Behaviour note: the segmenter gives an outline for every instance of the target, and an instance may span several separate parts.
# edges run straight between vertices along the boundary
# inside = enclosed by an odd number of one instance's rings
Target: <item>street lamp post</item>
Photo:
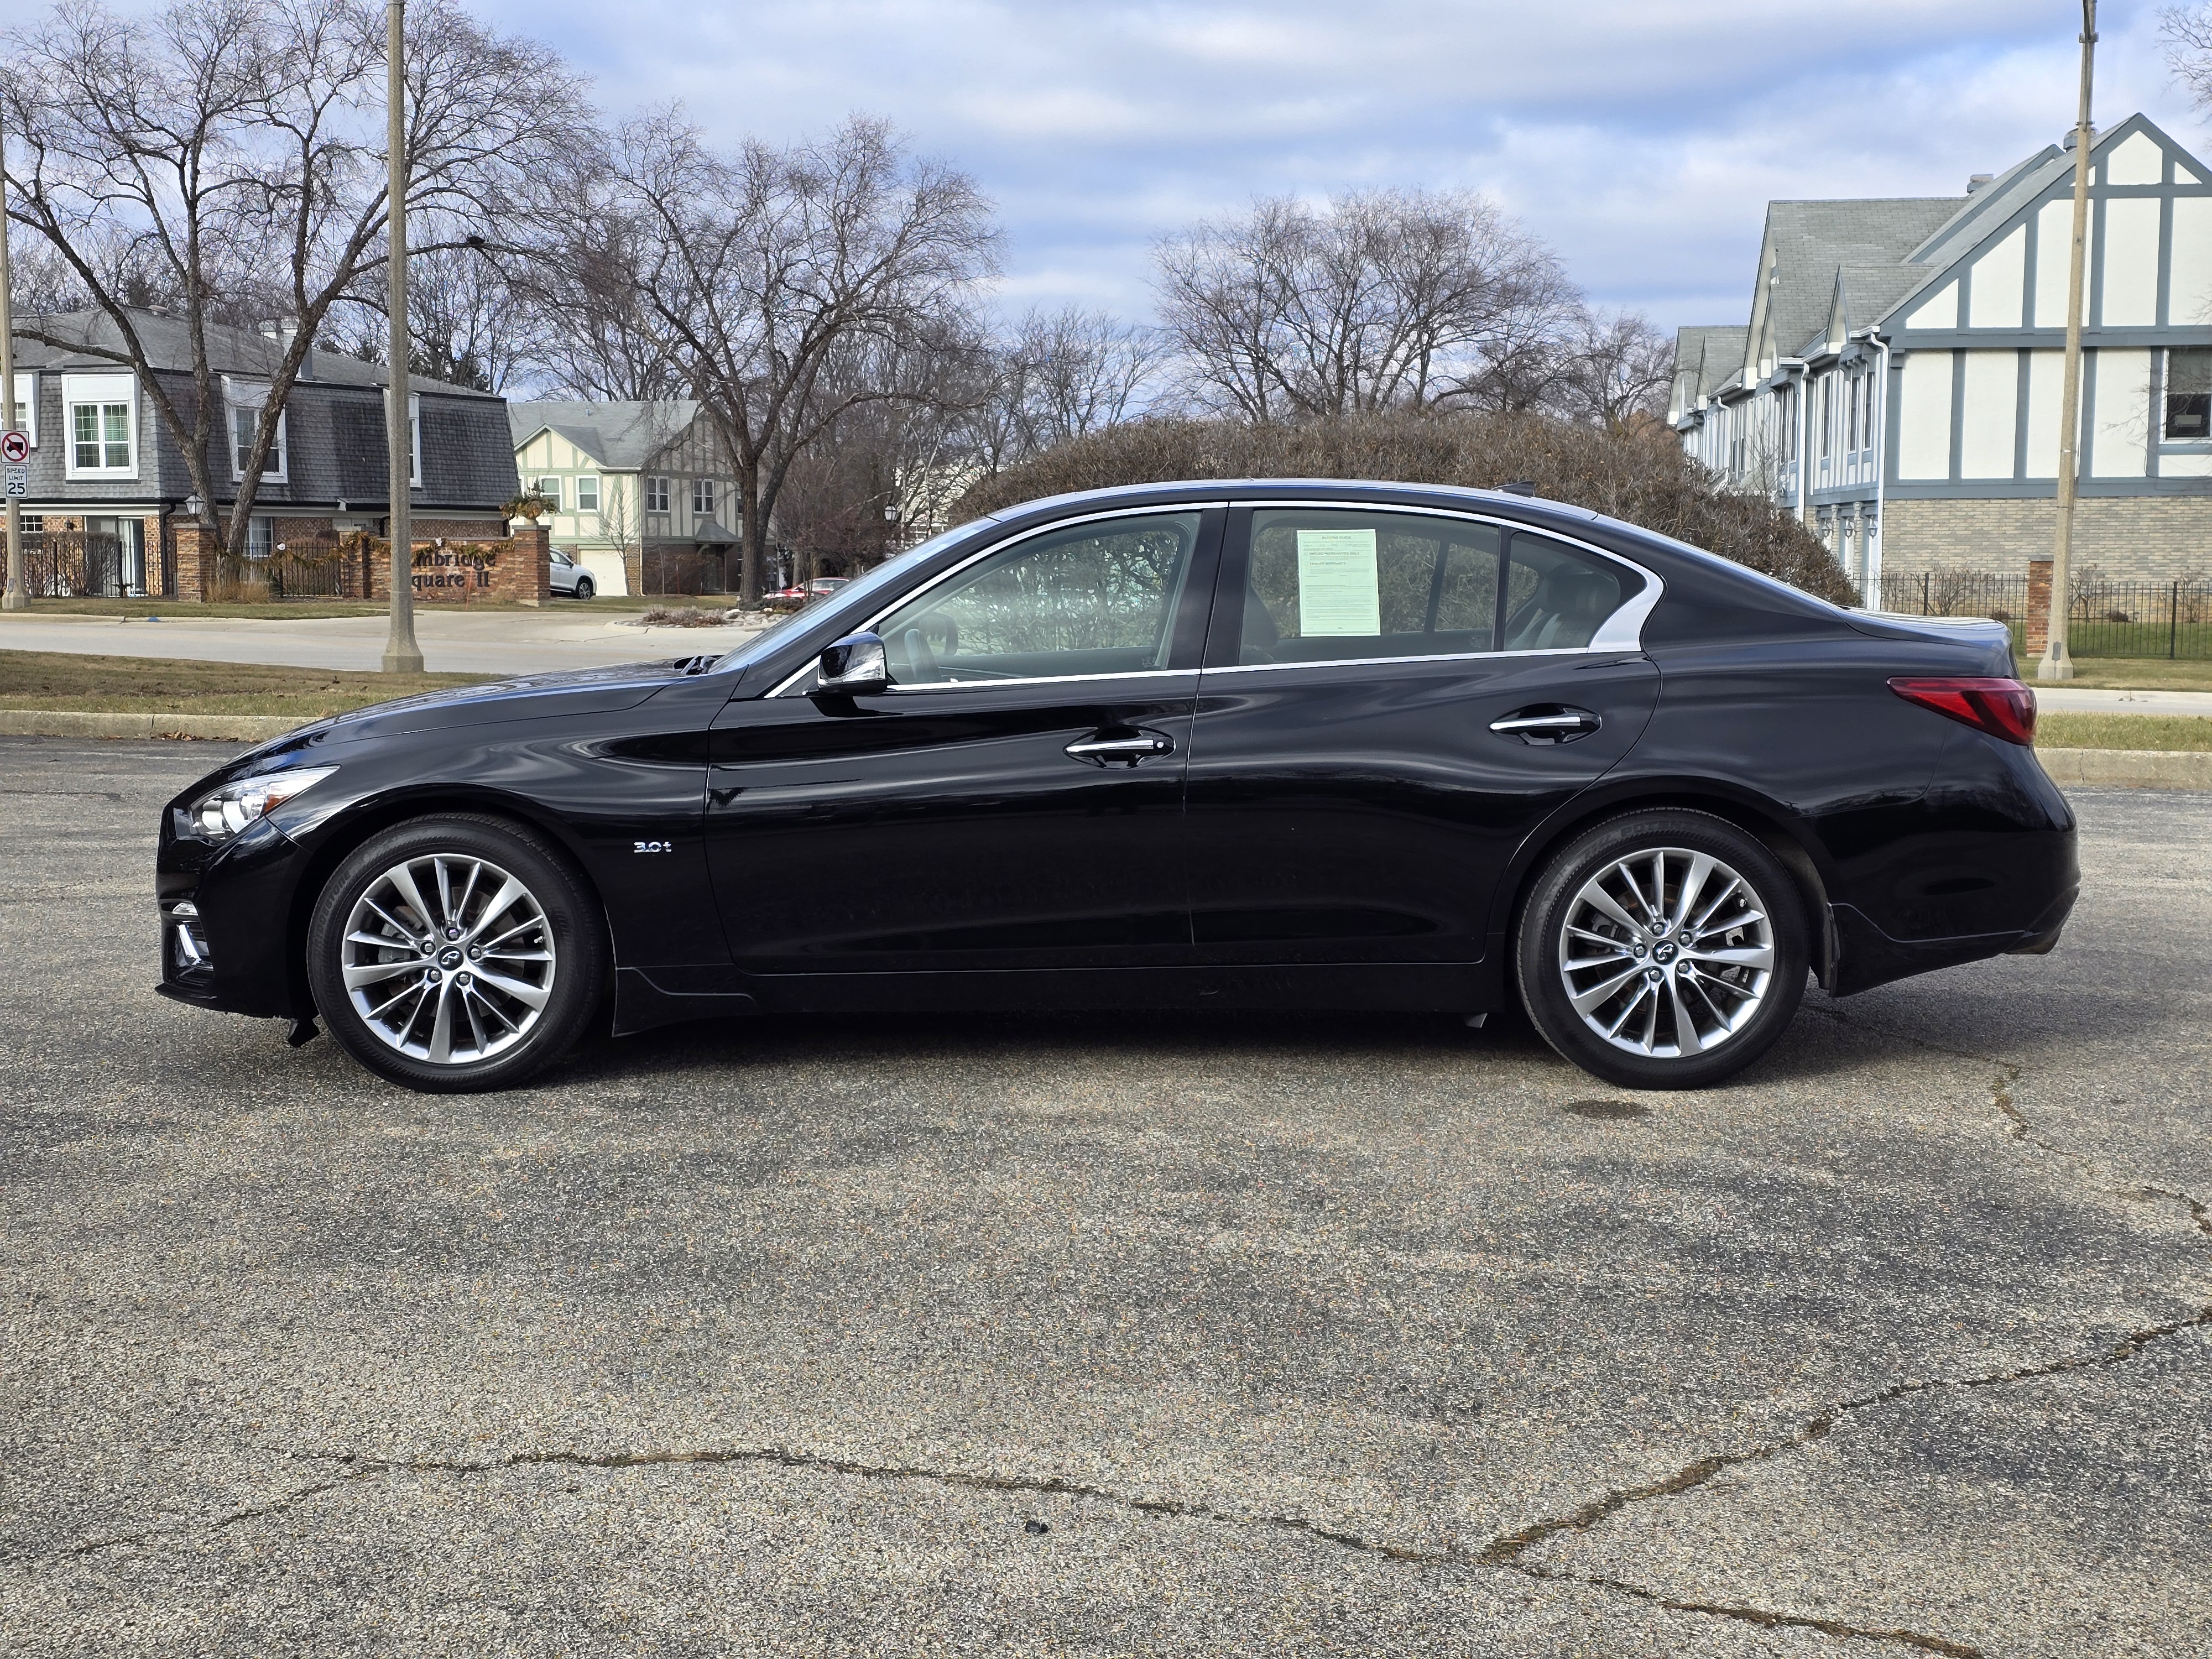
[[[407,177],[403,0],[389,0],[387,16],[388,82],[389,373],[387,413],[390,513],[390,633],[380,665],[386,672],[421,673],[425,661],[415,636],[412,610],[411,517],[412,438],[410,425],[405,217]]]
[[[13,343],[11,276],[9,258],[4,187],[0,185],[0,410],[5,410],[0,428],[16,430],[17,410]],[[0,592],[0,609],[19,611],[28,607],[22,572],[21,514],[19,499],[9,494],[5,501],[5,585]],[[0,176],[4,176],[4,143],[0,143]]]
[[[2069,641],[2071,542],[2077,492],[2078,434],[2081,415],[2081,340],[2084,298],[2088,183],[2093,133],[2091,122],[2094,49],[2096,40],[2095,0],[2082,0],[2083,18],[2077,125],[2074,134],[2075,168],[2068,307],[2064,351],[2056,514],[2046,649],[2036,669],[2039,680],[2065,681],[2075,678]]]

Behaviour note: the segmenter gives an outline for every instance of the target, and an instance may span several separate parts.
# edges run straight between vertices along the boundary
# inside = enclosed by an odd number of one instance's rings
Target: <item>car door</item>
[[[1188,963],[1190,945],[1180,835],[1182,780],[1224,509],[1192,507],[1097,516],[1027,532],[942,574],[878,613],[892,681],[880,695],[844,696],[815,691],[812,670],[774,696],[728,707],[712,738],[707,830],[712,876],[734,961],[753,973],[906,973],[986,969],[1151,967]]]
[[[1232,511],[1193,730],[1185,790],[1194,945],[1203,964],[1465,963],[1480,958],[1496,884],[1514,849],[1534,824],[1620,761],[1637,739],[1656,705],[1659,676],[1635,644],[1635,624],[1657,597],[1657,578],[1594,550],[1481,517],[1395,507],[1243,505]]]

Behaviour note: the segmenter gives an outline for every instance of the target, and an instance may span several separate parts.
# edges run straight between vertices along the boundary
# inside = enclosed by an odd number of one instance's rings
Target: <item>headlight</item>
[[[205,796],[192,806],[191,816],[197,832],[204,840],[219,842],[229,839],[276,807],[335,773],[336,766],[285,770],[234,781]]]

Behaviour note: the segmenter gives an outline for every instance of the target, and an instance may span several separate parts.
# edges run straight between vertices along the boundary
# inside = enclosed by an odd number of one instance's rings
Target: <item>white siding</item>
[[[1953,354],[1946,351],[1912,352],[1904,362],[1899,410],[1899,477],[1903,479],[1939,479],[1949,477],[1949,438],[1951,423]]]
[[[2069,285],[2072,212],[2071,199],[2046,203],[2038,212],[2038,255],[2033,326],[2040,328],[2063,328],[2065,325]]]
[[[2164,477],[2201,477],[2212,476],[2212,454],[2198,453],[2168,454],[2161,455],[2160,465],[2160,475]]]
[[[2149,185],[2161,183],[2163,149],[2146,135],[2137,131],[2108,154],[2105,162],[2106,183],[2112,185]]]
[[[1954,329],[1959,325],[1958,285],[1954,282],[1945,284],[1917,306],[1905,319],[1907,328],[1930,328]]]
[[[2148,326],[2154,324],[2158,273],[2159,204],[2155,198],[2113,198],[2106,201],[2101,319],[2105,326]]]
[[[2026,471],[2030,478],[2057,478],[2063,392],[2063,353],[2057,350],[2039,350],[2031,354]]]
[[[1966,478],[2009,478],[2013,477],[2018,382],[2018,356],[2014,350],[1967,351],[1966,357],[1961,440],[1961,474]]]
[[[2147,350],[2102,349],[2097,353],[2094,449],[2091,472],[2097,477],[2144,477],[2148,428],[2151,353]]]
[[[2180,197],[2174,198],[2168,324],[2179,328],[2212,325],[2212,197]]]
[[[1969,326],[2018,328],[2022,323],[2022,291],[2025,270],[2026,227],[2021,225],[1974,263],[1972,270]]]

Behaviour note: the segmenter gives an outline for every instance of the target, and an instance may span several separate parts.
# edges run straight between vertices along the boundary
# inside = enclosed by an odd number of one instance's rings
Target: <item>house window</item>
[[[559,512],[562,507],[562,479],[556,476],[547,476],[534,479],[532,486],[534,492],[544,500],[551,511]]]
[[[2170,349],[2166,355],[2166,378],[2164,393],[2164,436],[2169,440],[2201,441],[2212,437],[2212,349]]]
[[[664,514],[669,512],[670,481],[666,477],[646,478],[644,491],[644,511]]]
[[[246,550],[248,558],[264,559],[270,557],[273,550],[272,520],[266,516],[256,515],[249,518]]]
[[[38,446],[38,417],[35,371],[18,372],[15,377],[15,407],[7,422],[24,433],[33,448]]]
[[[243,479],[245,465],[258,432],[266,389],[243,386],[229,389],[229,433],[234,479]],[[265,479],[284,482],[288,477],[287,434],[284,410],[277,411],[276,434],[261,476]]]
[[[600,480],[597,476],[580,476],[576,481],[575,498],[576,510],[580,513],[597,513],[599,509],[599,495]]]
[[[21,514],[19,519],[21,533],[27,535],[43,534],[43,514]]]
[[[691,511],[696,517],[712,518],[716,509],[716,494],[714,482],[709,479],[697,479],[693,482],[691,495]]]

